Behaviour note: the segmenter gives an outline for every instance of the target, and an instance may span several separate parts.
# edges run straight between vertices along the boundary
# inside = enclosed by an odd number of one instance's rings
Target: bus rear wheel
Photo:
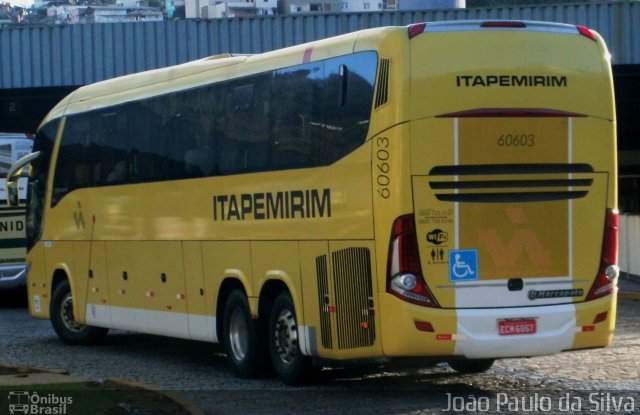
[[[448,362],[449,366],[456,371],[463,374],[483,373],[490,369],[496,359],[462,359],[460,360],[453,360]]]
[[[233,290],[229,296],[225,305],[224,314],[224,346],[228,357],[231,362],[237,376],[243,378],[252,378],[268,372],[269,366],[268,355],[266,351],[266,337],[260,321],[255,321],[251,316],[247,298],[241,290]]]
[[[81,324],[76,321],[73,314],[73,299],[68,280],[64,280],[55,287],[51,298],[50,309],[50,317],[53,328],[56,333],[65,343],[72,344],[92,344],[101,340],[108,332],[107,328],[94,327]]]
[[[309,381],[314,371],[312,364],[311,358],[302,354],[299,345],[297,326],[297,322],[293,300],[288,292],[283,292],[277,296],[274,302],[270,316],[269,333],[269,345],[272,363],[277,376],[284,383],[288,385],[298,385],[303,384]]]

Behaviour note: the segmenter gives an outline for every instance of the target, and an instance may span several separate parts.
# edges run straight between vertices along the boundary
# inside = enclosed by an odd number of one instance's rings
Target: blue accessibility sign
[[[476,281],[479,279],[478,264],[478,253],[477,249],[471,249],[467,250],[449,250],[449,279],[452,282],[467,281]]]

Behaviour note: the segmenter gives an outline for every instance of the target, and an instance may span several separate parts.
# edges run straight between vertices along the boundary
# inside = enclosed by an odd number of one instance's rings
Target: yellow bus
[[[26,273],[25,264],[26,258],[25,221],[25,207],[28,179],[25,171],[16,182],[16,191],[13,202],[9,203],[6,187],[6,178],[11,165],[23,156],[31,153],[33,144],[33,136],[21,133],[0,133],[0,290],[9,290],[26,287]]]
[[[57,105],[44,120],[35,138],[27,222],[30,311],[34,317],[50,319],[57,334],[67,343],[94,343],[111,328],[222,343],[238,375],[246,378],[271,369],[288,385],[306,381],[315,362],[431,356],[462,372],[485,372],[497,358],[542,355],[608,345],[615,327],[617,257],[615,118],[609,56],[602,37],[585,27],[529,21],[453,21],[371,29],[252,56],[215,56],[173,67],[131,75],[79,88]]]

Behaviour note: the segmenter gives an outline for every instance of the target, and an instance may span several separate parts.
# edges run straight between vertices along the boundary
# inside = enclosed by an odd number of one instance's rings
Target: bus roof
[[[200,86],[221,80],[235,78],[266,70],[296,65],[304,62],[320,60],[330,56],[352,53],[356,38],[364,32],[379,31],[384,28],[364,30],[254,55],[220,54],[173,66],[136,73],[106,80],[78,88],[57,104],[45,118],[43,124],[62,115],[86,111],[135,100]],[[395,30],[407,30],[398,26]]]
[[[173,66],[118,77],[81,87],[59,102],[44,119],[43,124],[62,115],[82,112],[196,87],[223,80],[241,77],[263,71],[290,66],[354,52],[356,47],[375,48],[380,46],[381,37],[392,33],[396,36],[402,35],[406,40],[421,33],[448,32],[461,32],[485,30],[503,30],[582,35],[596,39],[596,35],[588,29],[573,25],[531,21],[483,20],[416,23],[408,26],[392,26],[367,29],[255,55],[243,55],[221,54]],[[603,42],[598,42],[600,47],[607,49]]]

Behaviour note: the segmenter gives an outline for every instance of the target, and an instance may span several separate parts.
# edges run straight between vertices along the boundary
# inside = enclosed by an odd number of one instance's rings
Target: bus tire
[[[453,360],[448,362],[449,366],[453,369],[459,373],[464,374],[468,374],[481,373],[485,372],[490,369],[496,359],[461,359],[459,360]]]
[[[269,333],[269,347],[274,370],[279,379],[284,383],[288,385],[298,385],[303,384],[309,381],[314,371],[312,364],[311,358],[302,354],[299,346],[297,326],[297,321],[293,301],[289,293],[285,291],[277,296],[273,304],[270,316]]]
[[[224,312],[224,348],[237,376],[241,378],[253,378],[267,371],[270,364],[266,350],[266,335],[260,325],[260,321],[254,320],[251,316],[247,298],[241,290],[233,290],[226,301]]]
[[[73,315],[73,300],[70,287],[68,280],[64,280],[55,287],[52,294],[50,305],[50,319],[54,330],[60,339],[69,344],[93,344],[102,340],[109,330],[104,328],[88,326],[76,322]]]

